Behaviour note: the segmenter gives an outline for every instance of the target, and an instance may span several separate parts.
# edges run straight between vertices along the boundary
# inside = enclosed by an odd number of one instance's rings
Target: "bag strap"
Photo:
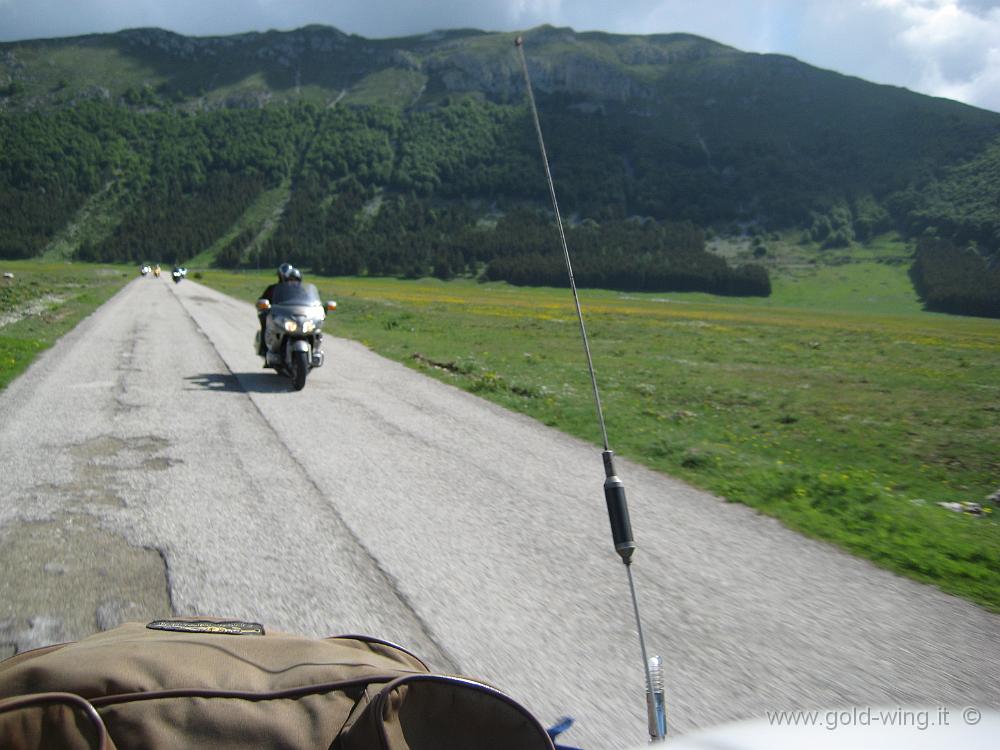
[[[329,641],[340,640],[352,640],[357,641],[371,645],[377,645],[406,654],[420,664],[427,673],[432,671],[425,661],[411,651],[397,643],[368,635],[356,634],[340,634],[342,635],[329,636],[323,640]]]
[[[43,709],[48,706],[59,705],[69,708],[71,712],[80,712],[92,726],[96,737],[96,750],[112,750],[106,726],[97,711],[91,703],[82,697],[72,693],[48,692],[18,696],[0,700],[0,727],[3,723],[4,714],[31,709]],[[64,738],[66,748],[70,746],[69,739],[82,739],[89,745],[90,741],[78,727],[72,738],[67,734]],[[7,736],[5,731],[2,735]]]

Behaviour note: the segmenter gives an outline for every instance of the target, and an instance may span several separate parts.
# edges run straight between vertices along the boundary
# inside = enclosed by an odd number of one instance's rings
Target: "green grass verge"
[[[867,313],[902,314],[918,313],[923,309],[906,271],[912,263],[912,247],[895,233],[882,235],[867,243],[853,243],[847,248],[823,249],[816,243],[800,243],[799,233],[787,232],[779,236],[775,234],[763,240],[762,248],[767,254],[756,258],[750,238],[713,238],[709,244],[711,250],[733,264],[756,263],[768,268],[774,290],[770,297],[743,301],[747,304],[769,307],[801,307],[816,310],[855,311],[862,310]]]
[[[27,368],[39,353],[49,347],[114,294],[134,275],[135,271],[116,266],[0,260],[0,272],[14,273],[14,280],[0,279],[0,323],[10,320],[0,327],[0,388],[4,388]]]
[[[840,546],[888,568],[1000,611],[1000,531],[995,513],[979,518],[952,513],[935,505],[942,501],[980,501],[1000,484],[1000,322],[927,313],[889,314],[856,308],[820,310],[780,305],[781,299],[737,301],[692,294],[627,294],[583,289],[581,295],[613,447],[620,454],[778,518],[794,529]],[[315,280],[323,293],[341,304],[327,332],[356,339],[382,354],[595,444],[600,440],[569,290],[513,288],[502,284],[343,278]],[[245,300],[253,300],[272,275],[206,272],[205,283]],[[839,306],[851,295],[842,291]]]

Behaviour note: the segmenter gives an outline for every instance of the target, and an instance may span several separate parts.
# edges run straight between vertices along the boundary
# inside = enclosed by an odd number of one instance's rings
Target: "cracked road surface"
[[[442,670],[488,680],[524,703],[547,724],[568,713],[578,720],[565,741],[593,749],[639,746],[645,737],[644,684],[625,572],[612,548],[601,488],[604,477],[598,450],[379,357],[353,342],[327,337],[327,365],[311,374],[304,392],[290,392],[288,381],[262,369],[251,349],[256,320],[253,308],[190,281],[138,278],[60,342],[0,396],[0,650],[5,654],[87,635],[125,620],[208,614],[263,622],[266,627],[316,636],[359,631],[402,643]],[[774,521],[619,459],[639,546],[634,569],[650,652],[664,655],[671,726],[679,732],[776,710],[859,705],[1000,706],[1000,617],[788,531]]]

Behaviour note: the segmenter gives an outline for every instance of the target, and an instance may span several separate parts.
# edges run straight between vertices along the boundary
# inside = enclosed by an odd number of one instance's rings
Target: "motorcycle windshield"
[[[272,301],[273,305],[302,306],[321,305],[318,289],[312,284],[298,284],[280,283],[274,288]]]

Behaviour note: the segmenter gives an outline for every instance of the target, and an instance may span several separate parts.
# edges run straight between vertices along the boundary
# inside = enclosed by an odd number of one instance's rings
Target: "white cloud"
[[[988,52],[985,66],[972,76],[959,82],[943,81],[936,85],[937,94],[944,97],[968,102],[984,102],[983,106],[1000,111],[1000,49],[994,48]]]
[[[949,0],[874,0],[873,7],[891,10],[891,38],[903,59],[912,65],[911,87],[929,94],[958,99],[1000,112],[1000,7],[996,3]]]

